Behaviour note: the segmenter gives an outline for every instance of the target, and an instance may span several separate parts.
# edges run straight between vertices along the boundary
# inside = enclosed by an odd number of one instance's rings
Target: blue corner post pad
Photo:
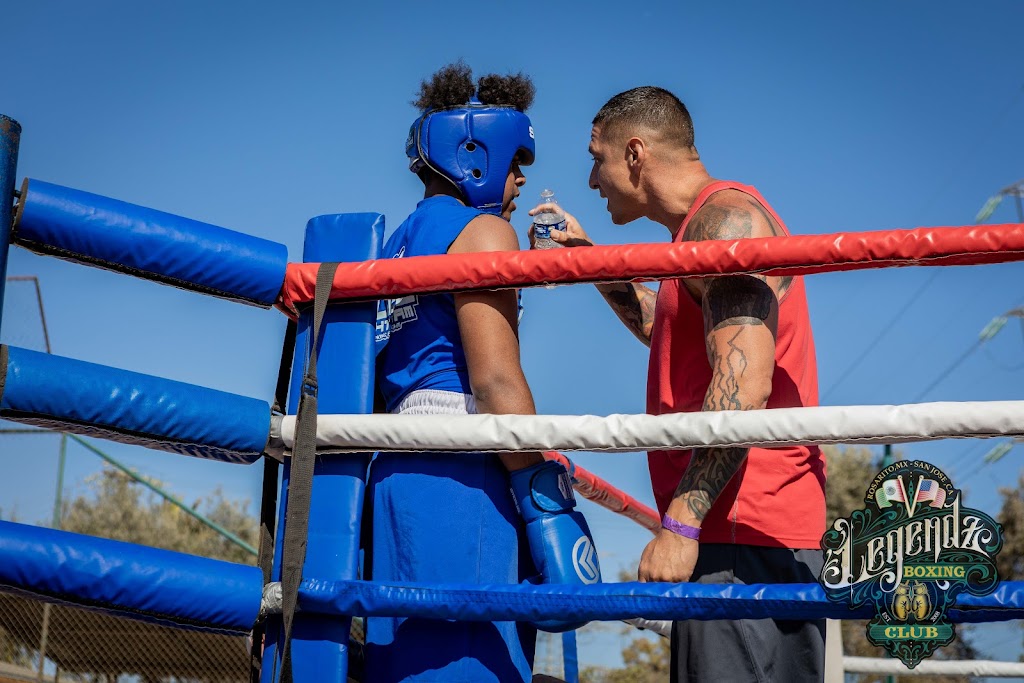
[[[14,225],[13,242],[34,251],[248,304],[268,307],[274,303],[283,283],[287,262],[287,248],[282,244],[171,214],[109,198],[33,179],[25,181]]]
[[[127,543],[10,522],[0,521],[0,590],[31,595],[47,601],[86,607],[110,614],[177,627],[238,635],[249,632],[258,617],[262,595],[262,576],[260,568]]]
[[[361,520],[369,453],[316,458],[309,516],[308,539],[303,576],[348,580],[357,578]],[[318,345],[318,409],[321,414],[361,414],[373,411],[374,371],[374,335],[377,305],[372,302],[332,304],[326,309]],[[350,619],[298,612],[295,619],[291,645],[293,677],[296,683],[346,683]],[[376,212],[317,216],[307,223],[303,258],[305,262],[361,261],[378,258],[383,244],[384,217]],[[296,414],[305,361],[311,344],[311,314],[307,312],[299,321],[288,408],[290,414]],[[280,675],[279,649],[281,636],[280,617],[269,621],[263,663],[263,683],[269,682],[275,671]],[[280,565],[291,460],[287,460],[284,469],[273,577],[280,581]]]
[[[262,455],[268,439],[270,426],[270,405],[264,401],[179,382],[15,347],[0,345],[0,418],[193,456],[239,463],[252,463]]]

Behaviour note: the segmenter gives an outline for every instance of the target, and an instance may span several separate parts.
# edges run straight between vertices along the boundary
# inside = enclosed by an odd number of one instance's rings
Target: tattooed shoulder
[[[727,205],[705,205],[699,209],[687,227],[686,238],[694,241],[739,239],[752,236],[753,230],[752,212],[746,208]]]

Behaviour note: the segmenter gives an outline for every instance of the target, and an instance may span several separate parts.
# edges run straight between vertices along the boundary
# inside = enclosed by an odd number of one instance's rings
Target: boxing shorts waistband
[[[392,412],[392,414],[421,415],[462,414],[478,414],[475,398],[470,394],[440,390],[427,389],[413,391],[404,397]]]

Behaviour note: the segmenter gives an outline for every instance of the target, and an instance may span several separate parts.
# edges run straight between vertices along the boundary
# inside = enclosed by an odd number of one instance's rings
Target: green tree
[[[670,656],[668,639],[654,634],[635,636],[636,632],[631,626],[624,630],[624,635],[634,635],[627,646],[622,652],[624,667],[619,669],[612,669],[604,667],[587,667],[581,671],[580,678],[581,683],[662,683],[670,678]]]
[[[998,573],[1001,580],[1017,581],[1024,579],[1024,471],[1019,476],[1017,486],[1000,488],[999,492],[1003,499],[1001,508],[996,519],[1003,527],[1003,546],[997,558]]]
[[[1000,511],[997,516],[997,521],[1003,526],[1003,546],[997,558],[997,568],[1000,579],[1006,581],[1015,581],[1024,580],[1024,471],[1019,476],[1017,487],[1002,487],[999,491],[1003,499]],[[1024,623],[1020,624],[1024,629]]]
[[[252,565],[256,560],[251,554],[170,502],[139,485],[121,471],[108,467],[86,480],[85,491],[63,503],[61,525],[64,530]],[[63,670],[61,680],[70,674],[77,677],[68,680],[95,681],[112,681],[120,674],[137,674],[143,683],[171,680],[215,680],[211,678],[163,678],[151,672],[142,674],[124,663],[123,642],[101,637],[114,618],[97,616],[87,618],[78,616],[50,622],[50,645],[59,640],[77,641],[77,653],[86,669],[78,672]],[[192,508],[251,545],[256,545],[258,523],[246,512],[247,502],[227,499],[219,489],[192,502]],[[237,654],[242,639],[235,642],[222,636],[189,634],[190,641],[204,648],[198,656],[217,661],[211,667],[219,681],[243,680],[245,670],[235,671],[245,659]],[[0,661],[35,670],[39,655],[39,632],[37,626],[10,633],[0,625]],[[116,627],[119,634],[130,634],[157,652],[166,642],[180,642],[183,637],[179,632],[146,624],[125,623]],[[39,618],[32,602],[19,597],[3,596],[7,602],[0,603],[0,622],[24,625]],[[97,662],[109,663],[108,674],[95,674],[88,667]],[[91,633],[78,631],[85,623],[98,630]]]
[[[63,530],[240,563],[255,564],[254,556],[190,515],[176,505],[137,485],[127,476],[114,468],[107,467],[87,480],[87,491],[64,504],[61,525]],[[253,546],[258,544],[258,521],[246,512],[247,501],[226,499],[219,487],[211,494],[195,500],[191,508],[200,511],[211,520]]]

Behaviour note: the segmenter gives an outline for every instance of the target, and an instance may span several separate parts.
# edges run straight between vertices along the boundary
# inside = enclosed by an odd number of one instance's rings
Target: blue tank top
[[[381,301],[378,310],[375,339],[378,350],[378,383],[390,413],[410,391],[426,389],[471,393],[468,370],[460,336],[453,294],[411,296]],[[485,212],[463,205],[453,197],[436,196],[419,201],[415,210],[387,241],[381,258],[394,258],[444,254],[469,222]]]

